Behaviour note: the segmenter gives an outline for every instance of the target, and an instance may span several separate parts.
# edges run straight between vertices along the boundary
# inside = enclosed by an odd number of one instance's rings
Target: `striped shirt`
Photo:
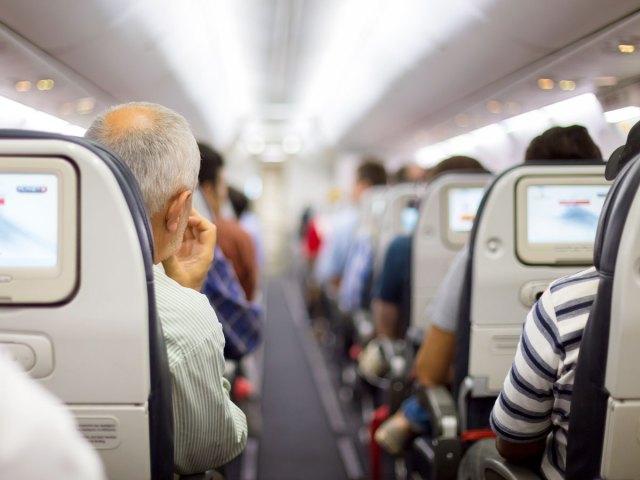
[[[225,363],[223,355],[224,339],[221,325],[205,296],[193,290],[181,286],[166,275],[161,265],[157,265],[153,267],[157,309],[163,330],[172,382],[172,390],[174,425],[174,456],[175,472],[182,474],[201,472],[222,465],[237,456],[244,448],[247,436],[246,415],[229,399],[230,384],[223,376]]]
[[[498,436],[511,443],[527,443],[546,438],[546,447],[541,467],[543,475],[550,480],[562,479],[565,475],[567,438],[571,400],[576,364],[583,332],[597,292],[599,280],[597,271],[593,268],[554,281],[533,307],[526,319],[513,364],[494,407],[490,419],[492,428]]]

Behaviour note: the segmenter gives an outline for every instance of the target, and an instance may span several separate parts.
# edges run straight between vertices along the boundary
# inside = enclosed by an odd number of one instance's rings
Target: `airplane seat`
[[[151,232],[143,201],[134,177],[125,165],[110,152],[86,139],[29,131],[1,130],[0,135],[0,283],[0,341],[29,374],[69,406],[82,432],[97,450],[111,479],[154,479],[171,480],[173,476],[173,426],[170,376],[162,329],[156,314],[152,266],[153,246]]]
[[[594,264],[599,274],[598,292],[583,333],[573,387],[567,445],[566,479],[600,478],[611,480],[637,478],[640,471],[640,451],[637,427],[640,423],[640,380],[637,373],[637,352],[640,341],[637,325],[640,295],[638,280],[638,266],[640,258],[640,196],[640,163],[637,157],[618,174],[602,212],[594,249]]]
[[[493,181],[482,200],[471,234],[456,341],[455,372],[453,395],[445,399],[448,405],[457,404],[457,416],[451,420],[456,422],[457,437],[465,444],[494,435],[489,428],[489,415],[514,357],[524,319],[539,296],[554,279],[579,271],[591,263],[593,244],[589,233],[593,234],[599,213],[609,187],[604,178],[604,164],[600,162],[537,162],[516,166],[504,172]],[[442,407],[430,407],[434,412]]]
[[[379,229],[380,231],[375,253],[374,266],[374,275],[380,272],[386,251],[389,245],[394,238],[399,235],[408,235],[412,234],[417,223],[419,208],[418,201],[425,187],[425,184],[400,184],[389,187],[386,194],[384,211],[382,215]]]
[[[440,175],[428,184],[420,203],[419,216],[412,238],[411,299],[410,327],[419,332],[412,334],[421,341],[429,324],[425,311],[432,301],[455,255],[467,242],[475,214],[486,185],[493,176],[489,174],[474,172],[451,172]]]

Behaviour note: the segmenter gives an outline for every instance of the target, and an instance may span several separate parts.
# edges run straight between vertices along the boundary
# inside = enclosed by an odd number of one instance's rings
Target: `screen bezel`
[[[3,279],[0,283],[0,304],[52,304],[62,302],[72,295],[76,288],[78,277],[78,204],[78,173],[70,161],[61,157],[0,157],[0,174],[19,174],[28,175],[32,174],[55,175],[58,181],[58,213],[57,264],[52,267],[0,267],[0,275]]]
[[[483,196],[486,191],[486,182],[481,183],[463,182],[449,184],[443,188],[441,194],[441,204],[443,207],[441,210],[441,220],[443,240],[445,243],[455,248],[460,248],[468,242],[470,235],[471,229],[465,232],[453,231],[450,227],[450,191],[460,189],[479,189],[483,190]]]
[[[593,265],[593,242],[586,242],[562,244],[556,243],[532,243],[528,241],[528,226],[527,221],[528,203],[527,192],[529,187],[536,186],[588,186],[593,185],[610,187],[611,183],[600,175],[546,175],[526,176],[519,180],[515,187],[515,205],[514,210],[516,222],[515,241],[515,252],[518,259],[523,263],[529,265]]]

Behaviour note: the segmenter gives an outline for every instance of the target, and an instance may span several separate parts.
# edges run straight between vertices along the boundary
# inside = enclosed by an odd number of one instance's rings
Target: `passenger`
[[[427,180],[427,172],[423,168],[418,165],[414,163],[409,163],[399,168],[395,173],[392,178],[392,183],[396,184],[407,183],[416,183],[423,182]]]
[[[329,285],[336,289],[339,287],[350,247],[354,238],[359,218],[359,212],[357,206],[364,192],[370,187],[387,184],[387,176],[384,166],[375,159],[366,159],[358,168],[356,174],[356,180],[353,186],[352,194],[353,204],[339,213],[332,222],[332,233],[323,244],[319,253],[315,266],[315,277],[318,283],[323,286]]]
[[[403,235],[395,238],[390,244],[385,254],[382,270],[377,279],[373,294],[372,309],[374,325],[377,337],[399,338],[404,335],[404,330],[400,316],[403,300],[407,302],[408,294],[404,293],[409,286],[409,278],[411,274],[411,236]],[[454,156],[441,162],[431,169],[432,178],[442,173],[456,171],[487,172],[477,160],[464,156]]]
[[[85,135],[114,151],[128,165],[140,186],[150,220],[154,243],[154,280],[157,312],[163,328],[172,382],[174,429],[175,471],[180,474],[200,472],[223,465],[238,455],[244,447],[247,439],[246,415],[229,399],[230,384],[223,377],[225,363],[223,355],[224,339],[222,328],[206,297],[199,292],[211,263],[216,233],[216,227],[191,208],[192,194],[197,185],[199,155],[196,142],[185,119],[176,113],[159,105],[147,103],[131,103],[115,107],[96,118]]]
[[[581,339],[598,289],[599,277],[594,266],[581,272],[554,281],[531,309],[526,319],[513,364],[506,378],[501,392],[495,404],[490,418],[491,426],[497,436],[497,449],[502,456],[515,463],[533,463],[540,467],[546,479],[564,479],[566,466],[566,453],[574,377],[579,358]],[[629,132],[626,144],[614,152],[607,164],[605,177],[612,181],[622,167],[640,153],[640,121]]]
[[[239,190],[230,186],[228,189],[229,199],[235,214],[237,220],[244,229],[251,237],[255,248],[256,258],[256,263],[259,269],[263,269],[265,262],[265,257],[264,236],[262,226],[260,220],[251,209],[251,205],[249,200],[246,195]]]
[[[450,373],[453,363],[456,339],[457,323],[468,255],[468,251],[465,247],[455,258],[436,295],[435,300],[427,313],[431,323],[416,357],[416,376],[419,383],[424,386],[445,385],[450,384]],[[583,126],[574,125],[567,127],[553,127],[531,141],[525,155],[525,161],[569,159],[573,160],[588,159],[597,160],[602,159],[600,151]],[[380,426],[376,433],[376,441],[391,454],[400,454],[408,440],[417,434],[428,432],[430,427],[428,412],[418,404],[417,397],[413,396],[406,399],[400,410]]]
[[[224,175],[224,161],[221,155],[211,147],[201,142],[197,144],[200,150],[201,162],[198,178],[200,189],[213,215],[218,231],[218,243],[225,256],[232,264],[238,279],[248,300],[252,300],[256,291],[257,281],[257,269],[255,249],[251,236],[243,229],[237,221],[227,219],[222,216],[222,209],[228,199],[228,190]]]
[[[40,478],[55,478],[73,480],[101,480],[106,478],[99,458],[94,449],[79,432],[72,416],[61,402],[18,367],[5,351],[0,350],[0,383],[2,387],[0,398],[0,478],[15,480],[32,480]]]

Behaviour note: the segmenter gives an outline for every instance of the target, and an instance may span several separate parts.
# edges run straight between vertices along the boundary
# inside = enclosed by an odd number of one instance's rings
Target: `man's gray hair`
[[[185,118],[172,110],[157,104],[142,102],[135,102],[116,106],[98,116],[87,131],[85,137],[96,141],[116,153],[132,171],[140,187],[150,217],[158,212],[172,196],[183,190],[196,188],[200,163],[200,155],[196,141]],[[130,109],[145,113],[134,120],[125,122],[125,126],[114,125],[114,121],[109,120],[109,116],[122,109]]]

